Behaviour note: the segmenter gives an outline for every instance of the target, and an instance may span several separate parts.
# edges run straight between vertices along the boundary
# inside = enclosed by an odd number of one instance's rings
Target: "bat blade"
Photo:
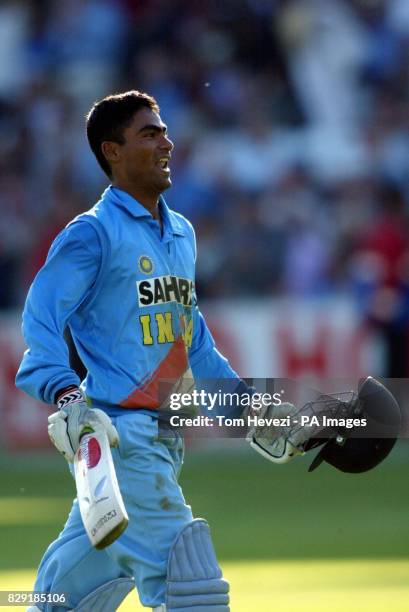
[[[129,520],[118,484],[108,439],[105,433],[96,433],[92,432],[83,436],[74,459],[75,480],[80,511],[84,526],[92,545],[98,549],[102,549],[114,542],[126,528]]]

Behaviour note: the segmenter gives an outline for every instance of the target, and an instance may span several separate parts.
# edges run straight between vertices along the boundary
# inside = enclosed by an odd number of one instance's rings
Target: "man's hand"
[[[269,424],[252,426],[247,435],[246,440],[250,446],[268,460],[279,464],[286,463],[296,456],[304,453],[303,444],[311,437],[311,432],[307,432],[307,428],[302,428],[293,422],[294,415],[299,411],[292,403],[283,403],[277,406],[271,405],[258,410],[253,408],[250,411],[249,416],[256,417],[263,420],[278,419],[282,422],[277,426]]]
[[[79,446],[80,439],[83,434],[91,431],[98,432],[104,431],[107,434],[110,446],[117,446],[119,442],[118,433],[107,414],[99,409],[93,409],[88,407],[80,390],[74,388],[63,393],[58,399],[57,403],[58,411],[50,415],[48,419],[48,432],[51,440],[56,447],[64,456],[69,462],[73,463],[75,453]]]
[[[251,408],[249,415],[265,419],[280,419],[280,425],[265,424],[252,427],[247,435],[246,439],[255,450],[270,461],[277,463],[284,463],[314,447],[314,441],[334,438],[338,432],[337,428],[326,424],[324,417],[335,420],[349,418],[355,415],[357,396],[352,392],[344,392],[339,394],[321,394],[298,409],[293,404],[283,403],[277,406],[272,405],[259,409]]]

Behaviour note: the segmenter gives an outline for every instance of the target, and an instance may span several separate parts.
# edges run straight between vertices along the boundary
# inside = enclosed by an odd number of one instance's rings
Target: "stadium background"
[[[107,183],[89,151],[84,134],[84,114],[96,98],[129,88],[145,89],[157,98],[175,146],[172,163],[173,188],[165,195],[169,204],[190,218],[196,227],[199,252],[196,290],[219,345],[243,376],[356,380],[366,374],[405,379],[408,372],[409,280],[409,103],[409,5],[406,0],[139,0],[2,1],[0,8],[0,414],[2,421],[0,467],[0,589],[28,588],[44,547],[61,528],[74,490],[63,461],[52,451],[44,433],[48,409],[14,390],[13,379],[23,346],[19,330],[20,310],[29,284],[44,259],[52,238],[73,216],[90,207]],[[324,467],[309,476],[306,458],[280,469],[267,465],[237,442],[191,443],[182,484],[195,513],[211,520],[219,556],[233,585],[233,610],[346,610],[409,610],[407,448],[403,442],[386,462],[370,475],[346,476]]]

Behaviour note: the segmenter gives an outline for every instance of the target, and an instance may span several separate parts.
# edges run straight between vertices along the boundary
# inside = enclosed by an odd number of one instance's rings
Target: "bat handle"
[[[85,426],[82,430],[79,437],[79,441],[81,441],[84,436],[90,433],[94,433],[94,430],[89,426]]]

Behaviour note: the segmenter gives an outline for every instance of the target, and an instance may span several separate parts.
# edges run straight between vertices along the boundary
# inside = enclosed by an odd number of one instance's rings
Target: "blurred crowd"
[[[3,0],[0,5],[0,203],[0,309],[20,306],[28,286],[43,260],[53,237],[72,217],[91,206],[108,183],[88,149],[84,131],[84,116],[94,101],[107,94],[133,88],[145,90],[156,97],[175,146],[172,162],[173,187],[165,196],[170,205],[190,218],[196,227],[199,252],[197,274],[199,298],[290,295],[313,296],[348,291],[356,295],[367,318],[400,329],[409,321],[409,4],[408,0],[156,0],[35,0]]]

